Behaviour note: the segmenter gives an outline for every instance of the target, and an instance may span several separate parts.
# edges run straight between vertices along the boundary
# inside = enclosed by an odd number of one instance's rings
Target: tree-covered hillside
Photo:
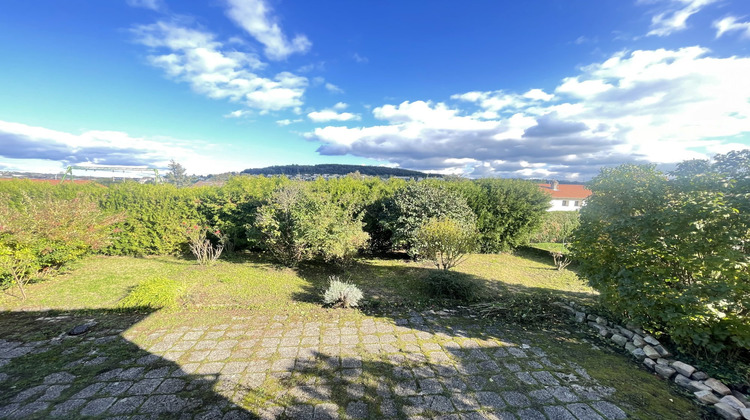
[[[241,172],[245,174],[256,175],[289,175],[287,176],[324,174],[333,175],[345,175],[349,173],[358,172],[363,175],[374,176],[426,177],[430,176],[434,177],[439,175],[427,174],[422,172],[396,168],[374,166],[360,165],[328,164],[308,165],[298,165],[289,165],[271,166],[263,168],[250,168]]]

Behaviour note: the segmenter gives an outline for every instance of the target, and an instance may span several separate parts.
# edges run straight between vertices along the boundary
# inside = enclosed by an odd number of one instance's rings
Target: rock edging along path
[[[0,418],[78,418],[82,417],[131,418],[283,418],[306,419],[364,418],[517,419],[627,419],[627,414],[613,400],[617,390],[602,386],[574,361],[556,359],[532,343],[515,343],[503,338],[501,330],[460,324],[413,312],[405,318],[387,319],[366,316],[353,320],[335,315],[323,321],[291,320],[284,316],[235,318],[231,323],[144,330],[109,329],[100,324],[84,335],[59,337],[30,343],[13,340],[0,340],[0,385],[16,384],[0,397]],[[18,369],[24,362],[54,360],[39,377],[26,376]]]
[[[624,348],[647,368],[667,380],[672,380],[678,385],[693,393],[694,397],[703,404],[712,406],[719,415],[725,419],[732,420],[750,420],[750,404],[747,396],[737,390],[732,390],[719,380],[710,377],[705,373],[688,364],[672,358],[672,353],[663,346],[658,340],[635,325],[621,326],[593,313],[586,313],[581,306],[572,301],[568,304],[558,302],[560,306],[572,313],[577,323],[585,323],[597,331],[601,337],[609,339],[612,344],[620,348]]]

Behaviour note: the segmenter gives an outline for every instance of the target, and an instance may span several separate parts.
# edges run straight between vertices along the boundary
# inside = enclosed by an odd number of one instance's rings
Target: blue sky
[[[0,10],[0,170],[60,172],[69,164],[140,165],[165,167],[170,158],[182,163],[190,173],[208,174],[276,164],[355,163],[392,166],[475,177],[485,176],[589,179],[602,167],[628,162],[672,163],[750,147],[750,2],[743,0],[542,0],[530,2],[419,2],[244,0],[185,1],[155,0],[31,0],[5,2]]]

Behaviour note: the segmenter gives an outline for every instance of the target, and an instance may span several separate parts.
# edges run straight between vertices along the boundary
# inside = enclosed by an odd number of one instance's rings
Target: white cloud
[[[348,104],[347,104],[343,102],[337,102],[332,108],[335,110],[343,110],[347,108],[348,108]]]
[[[227,14],[235,23],[241,27],[265,47],[264,52],[267,57],[272,60],[282,60],[295,53],[304,53],[309,50],[312,44],[305,35],[297,35],[290,41],[283,32],[278,22],[278,18],[274,16],[272,8],[264,0],[227,0],[228,7]]]
[[[253,54],[226,49],[222,43],[216,41],[213,34],[201,30],[188,28],[177,22],[160,21],[154,24],[137,26],[133,30],[138,42],[153,49],[155,54],[149,55],[148,59],[151,64],[164,70],[169,77],[188,83],[194,91],[214,99],[227,99],[231,101],[244,103],[249,107],[266,111],[270,111],[301,106],[304,93],[308,83],[306,78],[287,72],[282,72],[271,78],[259,76],[255,73],[266,66]]]
[[[366,63],[370,60],[368,58],[360,55],[361,54],[355,53],[352,56],[353,60],[358,63]]]
[[[252,115],[252,111],[246,110],[236,110],[224,115],[225,118],[240,118]]]
[[[361,127],[328,126],[317,128],[306,136],[320,142],[319,153],[330,155],[352,155],[389,161],[403,167],[440,171],[459,171],[467,174],[505,176],[550,176],[585,179],[595,175],[600,167],[629,161],[667,163],[750,147],[750,77],[750,57],[713,57],[706,48],[689,47],[676,50],[642,50],[618,53],[604,61],[581,68],[578,74],[562,80],[551,94],[535,88],[522,94],[499,90],[486,92],[476,91],[453,95],[455,106],[441,102],[407,101],[397,105],[388,104],[372,109],[372,115],[382,123]]]
[[[344,93],[344,90],[337,86],[331,83],[326,83],[325,86],[326,89],[330,92],[338,94]]]
[[[713,26],[717,29],[716,38],[722,37],[725,33],[737,31],[740,32],[741,36],[745,38],[750,38],[750,22],[738,22],[736,17],[729,16],[720,20],[714,21]]]
[[[687,20],[693,15],[697,13],[707,5],[714,3],[719,0],[667,0],[669,3],[666,10],[660,12],[652,17],[651,29],[646,35],[653,36],[666,36],[678,31],[683,30],[687,28]]]
[[[360,120],[361,118],[359,115],[347,112],[342,112],[340,113],[333,109],[323,109],[325,110],[311,112],[307,115],[309,119],[315,122],[340,121],[347,121]]]
[[[127,4],[132,7],[144,8],[156,11],[160,11],[165,9],[165,5],[163,0],[126,0]]]
[[[88,164],[163,167],[173,158],[184,164],[193,173],[209,173],[222,167],[217,161],[206,156],[206,151],[215,147],[208,143],[197,141],[186,141],[157,136],[147,138],[134,136],[119,131],[91,130],[76,134],[13,122],[0,121],[0,157],[6,162],[11,162],[13,167],[22,170],[40,170],[56,172],[68,165],[84,165]]]
[[[282,126],[287,126],[296,123],[302,122],[304,120],[300,119],[293,119],[295,120],[289,119],[281,119],[283,120],[278,120],[276,121],[277,125]]]

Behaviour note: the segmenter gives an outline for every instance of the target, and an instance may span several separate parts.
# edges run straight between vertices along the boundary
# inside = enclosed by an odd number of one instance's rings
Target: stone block
[[[717,413],[723,418],[729,420],[741,420],[742,418],[740,412],[735,408],[728,405],[724,403],[719,402],[713,406]]]
[[[647,357],[651,358],[652,359],[658,359],[660,355],[659,354],[651,345],[647,345],[643,347],[643,350]]]
[[[614,334],[610,339],[616,344],[621,347],[625,346],[625,344],[629,341],[623,336],[618,334]]]
[[[700,371],[695,371],[691,376],[692,379],[702,381],[708,379],[708,375],[704,372]]]
[[[656,362],[652,359],[646,357],[642,362],[648,369],[653,370],[654,370],[656,366]],[[644,356],[645,358],[645,354],[644,352]]]
[[[578,312],[578,310],[575,314],[575,321],[578,323],[583,323],[585,320],[586,314],[583,312]]]
[[[696,368],[688,364],[678,361],[676,361],[672,363],[672,367],[679,373],[689,378],[696,370]]]
[[[706,380],[705,379],[704,384],[708,386],[717,393],[721,395],[731,395],[731,390],[725,385],[720,381],[714,378],[710,378]]]
[[[719,398],[712,391],[708,390],[709,391],[700,391],[694,392],[695,397],[700,401],[705,404],[713,405],[720,402]]]
[[[674,382],[678,385],[684,388],[688,389],[692,389],[690,379],[681,374],[677,374],[674,379]]]
[[[637,335],[634,335],[633,340],[633,344],[636,346],[641,348],[645,346],[647,344],[646,343],[641,336]]]
[[[731,395],[726,395],[720,399],[720,402],[728,405],[737,409],[738,410],[745,408],[747,408],[742,402],[735,397]]]
[[[670,379],[676,374],[675,370],[668,366],[657,364],[655,364],[654,369],[659,375],[666,379]]]
[[[654,346],[656,346],[660,344],[660,342],[652,336],[650,335],[648,335],[643,338],[643,340],[648,344]]]
[[[636,347],[631,353],[637,360],[642,361],[646,360],[647,359],[653,361],[652,359],[648,359],[646,356],[645,352],[640,348]]]

